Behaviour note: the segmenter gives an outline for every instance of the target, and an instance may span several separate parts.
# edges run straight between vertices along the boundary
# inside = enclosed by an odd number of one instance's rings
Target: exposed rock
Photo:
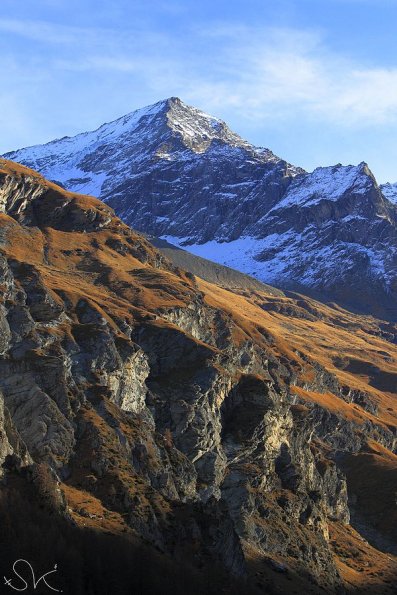
[[[397,236],[396,185],[378,185],[367,164],[320,167],[309,173],[282,160],[269,150],[252,146],[230,130],[225,123],[185,104],[177,98],[171,98],[127,115],[94,131],[15,151],[5,156],[38,170],[50,179],[59,181],[69,190],[94,194],[112,206],[120,217],[134,228],[185,248],[194,254],[252,275],[258,280],[287,289],[310,291],[313,295],[335,300],[354,309],[397,320],[396,300]],[[214,269],[209,272],[205,262],[189,259],[157,241],[161,251],[195,274],[231,278],[227,273]],[[32,208],[14,198],[7,208],[20,213],[20,217],[32,217]],[[38,190],[29,189],[29,201],[34,206]],[[115,249],[123,251],[124,247],[116,242]]]
[[[107,512],[122,517],[125,529],[178,560],[188,555],[199,568],[210,558],[250,584],[253,555],[263,567],[288,576],[298,575],[315,592],[334,593],[344,585],[329,542],[329,522],[347,526],[350,517],[347,480],[342,469],[347,456],[360,455],[371,439],[393,457],[397,433],[383,400],[390,397],[378,387],[387,385],[397,353],[395,345],[379,336],[379,324],[333,310],[305,298],[294,299],[281,295],[230,293],[185,274],[159,255],[147,241],[127,228],[98,200],[67,194],[28,170],[5,162],[0,173],[0,188],[7,213],[1,214],[0,371],[0,454],[5,480],[29,467],[31,475],[37,470],[45,485],[43,497],[76,523],[99,523],[104,515],[84,509],[84,498],[98,499]],[[329,347],[308,349],[303,338],[298,347],[285,341],[291,325],[314,325],[320,341],[326,340],[322,324],[336,330],[336,322],[350,340],[349,321],[360,329],[360,341],[369,341],[376,354],[376,371],[362,390],[354,386],[355,374],[367,368],[366,362],[332,352],[326,360]],[[54,485],[54,499],[50,499],[46,485]],[[81,492],[85,496],[77,505],[73,499]],[[346,354],[353,348],[346,339]],[[49,210],[52,200],[57,210]]]

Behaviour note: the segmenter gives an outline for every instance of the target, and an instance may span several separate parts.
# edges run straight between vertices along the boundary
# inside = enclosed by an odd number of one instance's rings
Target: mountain
[[[75,595],[112,593],[191,594],[329,593],[393,594],[397,573],[397,458],[395,454],[397,430],[397,325],[322,304],[299,294],[285,294],[262,286],[227,289],[178,269],[147,240],[118,220],[109,206],[94,198],[67,192],[31,170],[9,161],[0,160],[0,321],[1,329],[0,362],[0,565],[7,579],[14,561],[23,557],[43,572],[56,565],[53,586]]]
[[[381,190],[383,194],[388,200],[394,204],[397,204],[397,183],[391,184],[392,183],[387,183],[380,186]]]
[[[128,224],[142,231],[158,236],[172,231],[175,235],[190,232],[198,242],[211,239],[223,225],[231,240],[242,232],[239,220],[255,222],[257,215],[276,202],[293,176],[301,170],[294,168],[265,149],[256,149],[233,132],[222,122],[186,105],[175,97],[123,117],[92,132],[7,154],[8,158],[27,164],[51,179],[76,192],[88,192],[111,204]]]
[[[195,254],[216,260],[286,289],[298,289],[317,296],[335,300],[353,310],[357,309],[397,319],[397,213],[395,208],[382,194],[373,176],[365,163],[356,166],[319,168],[312,173],[296,176],[284,195],[257,223],[254,230],[248,232],[241,237],[226,243],[215,240],[201,244],[187,244],[187,248]],[[165,236],[168,241],[177,245],[186,245],[186,240],[171,236]]]
[[[228,128],[225,123],[185,104],[177,98],[171,98],[123,117],[94,131],[9,153],[5,156],[33,168],[72,191],[92,193],[108,203],[125,222],[140,231],[159,237],[201,256],[252,275],[264,282],[288,289],[303,290],[316,296],[388,318],[397,319],[397,214],[392,186],[379,187],[367,165],[322,167],[309,174],[275,156],[270,150],[253,147]]]

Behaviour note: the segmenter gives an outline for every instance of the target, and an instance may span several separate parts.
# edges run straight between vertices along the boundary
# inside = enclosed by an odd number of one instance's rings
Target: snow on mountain
[[[192,158],[192,154],[204,154],[212,143],[222,142],[225,150],[246,150],[256,161],[278,163],[280,160],[268,149],[256,149],[228,128],[225,123],[204,113],[198,109],[187,106],[177,98],[172,98],[135,111],[108,124],[104,124],[94,131],[79,134],[74,137],[66,137],[41,145],[33,146],[6,154],[8,159],[17,158],[19,162],[31,164],[44,175],[77,192],[87,191],[96,196],[102,195],[115,185],[115,181],[123,180],[128,174],[137,175],[144,173],[153,161],[172,161]],[[145,163],[145,170],[140,172],[139,163]],[[296,170],[290,165],[291,173]]]
[[[104,124],[94,131],[79,134],[73,137],[64,137],[42,145],[33,146],[6,154],[17,157],[20,163],[34,163],[33,169],[40,171],[46,177],[57,181],[76,192],[86,192],[99,197],[103,186],[109,174],[106,167],[95,168],[95,172],[88,170],[84,165],[85,159],[103,147],[114,147],[116,154],[120,156],[119,144],[127,137],[131,142],[141,146],[145,141],[149,129],[142,127],[143,122],[147,122],[149,127],[164,107],[164,102],[160,102],[152,106],[135,111],[108,124]],[[136,160],[140,159],[141,155],[136,155]]]
[[[383,194],[388,200],[394,204],[397,204],[397,182],[395,183],[387,183],[380,186],[381,190]]]
[[[187,249],[195,254],[238,269],[268,283],[290,289],[308,289],[330,295],[346,304],[373,309],[375,296],[379,306],[394,310],[397,272],[397,219],[395,209],[384,199],[374,177],[365,162],[356,166],[319,168],[311,174],[302,174],[294,179],[281,199],[252,226],[248,227],[240,237],[230,242],[223,242],[216,239],[203,243],[192,243],[189,237],[182,238],[168,235],[163,239]]]
[[[277,203],[277,209],[283,208],[290,205],[298,205],[303,206],[318,204],[321,200],[334,201],[339,200],[342,195],[349,191],[365,194],[371,186],[371,178],[368,170],[364,172],[366,164],[362,163],[357,166],[350,166],[344,167],[340,164],[333,167],[320,167],[314,170],[312,174],[299,178],[290,186],[282,200]]]
[[[59,182],[69,190],[94,194],[112,206],[118,215],[134,228],[164,238],[197,254],[248,273],[265,282],[289,288],[304,288],[323,292],[341,301],[354,303],[370,309],[373,303],[395,303],[397,295],[397,211],[392,202],[397,202],[396,184],[379,187],[367,164],[316,168],[311,174],[295,167],[275,155],[268,149],[254,147],[229,129],[225,123],[185,104],[177,98],[171,98],[125,116],[94,131],[9,153],[6,157],[38,170],[48,178]]]
[[[171,98],[102,126],[95,131],[6,154],[7,158],[18,161],[39,171],[47,177],[74,191],[94,194],[110,204],[125,221],[139,230],[158,236],[168,233],[179,236],[189,235],[193,241],[202,242],[214,237],[234,239],[240,236],[245,226],[255,223],[261,215],[278,201],[293,178],[304,171],[277,157],[268,149],[254,147],[230,130],[225,123],[185,104],[177,98]]]

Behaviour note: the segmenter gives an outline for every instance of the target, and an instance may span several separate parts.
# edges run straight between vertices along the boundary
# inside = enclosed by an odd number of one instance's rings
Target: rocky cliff
[[[58,181],[69,190],[93,194],[111,205],[122,219],[134,228],[149,234],[161,237],[198,255],[247,273],[262,281],[287,289],[310,291],[315,296],[335,300],[346,306],[396,320],[397,220],[395,185],[379,186],[367,165],[322,167],[309,174],[275,156],[270,150],[254,147],[235,134],[221,121],[186,105],[177,98],[171,98],[123,117],[94,131],[9,153],[7,157],[37,170],[50,179]]]
[[[206,593],[236,588],[238,593],[330,593],[357,592],[392,593],[396,575],[395,490],[397,483],[396,431],[397,329],[394,324],[352,314],[299,295],[246,288],[229,291],[176,268],[145,239],[117,219],[110,207],[93,198],[67,192],[28,169],[4,160],[0,161],[1,325],[0,421],[2,476],[0,491],[11,498],[52,476],[44,494],[65,522],[86,531],[117,535],[146,544],[175,566],[184,565],[205,578],[210,567],[226,573],[222,585],[207,584]]]
[[[397,202],[397,183],[387,183],[380,186],[381,189],[383,194],[388,200],[394,204],[396,204]]]

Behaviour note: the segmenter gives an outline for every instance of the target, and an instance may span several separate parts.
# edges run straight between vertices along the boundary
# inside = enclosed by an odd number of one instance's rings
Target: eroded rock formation
[[[277,589],[293,580],[310,592],[342,592],[347,586],[345,568],[335,553],[335,544],[350,530],[350,508],[361,519],[356,528],[369,540],[371,530],[385,540],[373,541],[387,581],[395,570],[395,540],[379,514],[366,518],[358,495],[347,497],[358,488],[354,462],[376,447],[381,460],[384,452],[394,478],[396,473],[395,381],[396,343],[382,338],[382,322],[361,317],[302,298],[245,291],[227,291],[177,269],[141,237],[116,218],[110,208],[94,198],[70,194],[23,167],[2,160],[0,169],[1,295],[0,453],[5,483],[10,475],[45,463],[57,479],[66,517],[80,525],[105,530],[113,531],[139,536],[178,563],[187,556],[197,568],[206,567],[209,557],[246,582],[248,589]],[[380,380],[391,385],[375,389],[361,371],[348,373],[354,350],[364,349],[376,351],[378,388]],[[368,569],[367,580],[388,592],[382,578]],[[98,502],[105,516],[85,512],[86,502]],[[353,324],[357,324],[357,345],[348,342]],[[362,569],[373,551],[367,543]],[[334,345],[344,353],[337,359]],[[397,330],[389,324],[390,337]]]

